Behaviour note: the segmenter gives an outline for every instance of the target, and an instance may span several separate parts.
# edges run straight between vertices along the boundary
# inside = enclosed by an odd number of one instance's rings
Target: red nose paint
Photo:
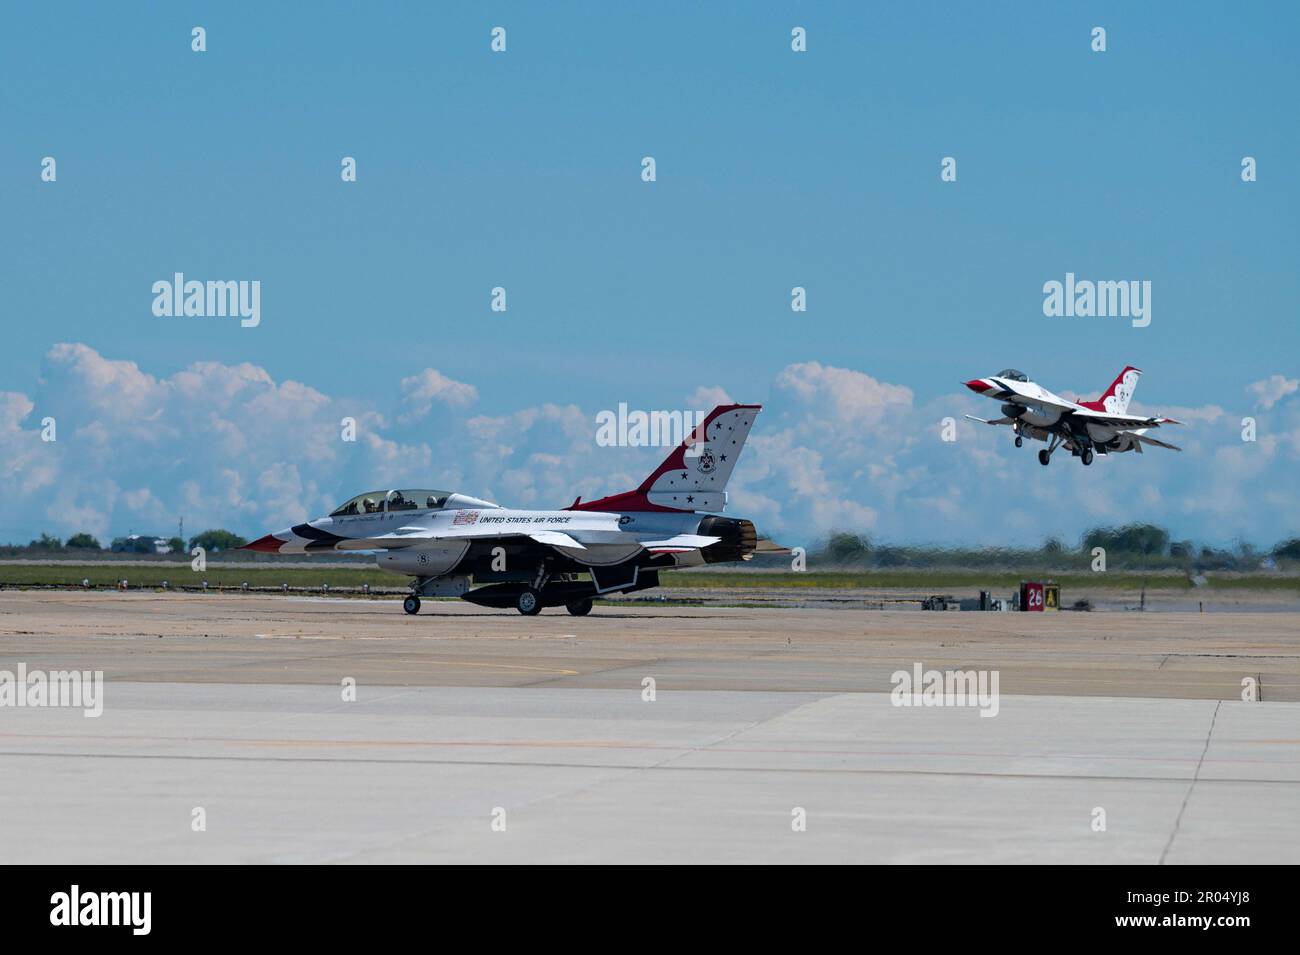
[[[241,549],[274,553],[278,553],[283,542],[279,539],[271,535],[265,535],[264,537],[243,546]]]

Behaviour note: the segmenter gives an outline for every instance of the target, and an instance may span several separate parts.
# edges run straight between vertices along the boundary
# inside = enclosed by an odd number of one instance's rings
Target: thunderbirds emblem
[[[711,449],[705,448],[699,456],[697,467],[700,472],[707,474],[713,472],[716,468],[716,463]]]

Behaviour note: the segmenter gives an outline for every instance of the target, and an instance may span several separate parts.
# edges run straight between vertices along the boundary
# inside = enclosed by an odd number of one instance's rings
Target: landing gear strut
[[[1047,448],[1039,451],[1038,456],[1040,463],[1044,466],[1049,465],[1052,453],[1062,442],[1061,436],[1053,434],[1050,440]]]

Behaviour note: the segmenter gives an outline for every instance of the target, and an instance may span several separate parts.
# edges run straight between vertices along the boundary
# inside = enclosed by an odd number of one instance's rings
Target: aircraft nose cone
[[[972,379],[963,383],[966,387],[976,393],[982,393],[987,390],[989,386],[984,380],[978,379]]]
[[[284,542],[272,535],[268,534],[259,539],[249,543],[240,548],[241,549],[274,553],[279,553],[281,546]]]

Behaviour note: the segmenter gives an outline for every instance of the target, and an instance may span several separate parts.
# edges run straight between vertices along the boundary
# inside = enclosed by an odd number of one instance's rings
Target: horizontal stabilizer
[[[770,538],[765,537],[761,537],[757,540],[754,553],[763,555],[778,556],[789,556],[793,554],[792,549],[778,544]]]
[[[683,534],[663,540],[642,542],[642,546],[650,552],[663,553],[680,552],[703,548],[720,541],[722,538],[715,536]]]

